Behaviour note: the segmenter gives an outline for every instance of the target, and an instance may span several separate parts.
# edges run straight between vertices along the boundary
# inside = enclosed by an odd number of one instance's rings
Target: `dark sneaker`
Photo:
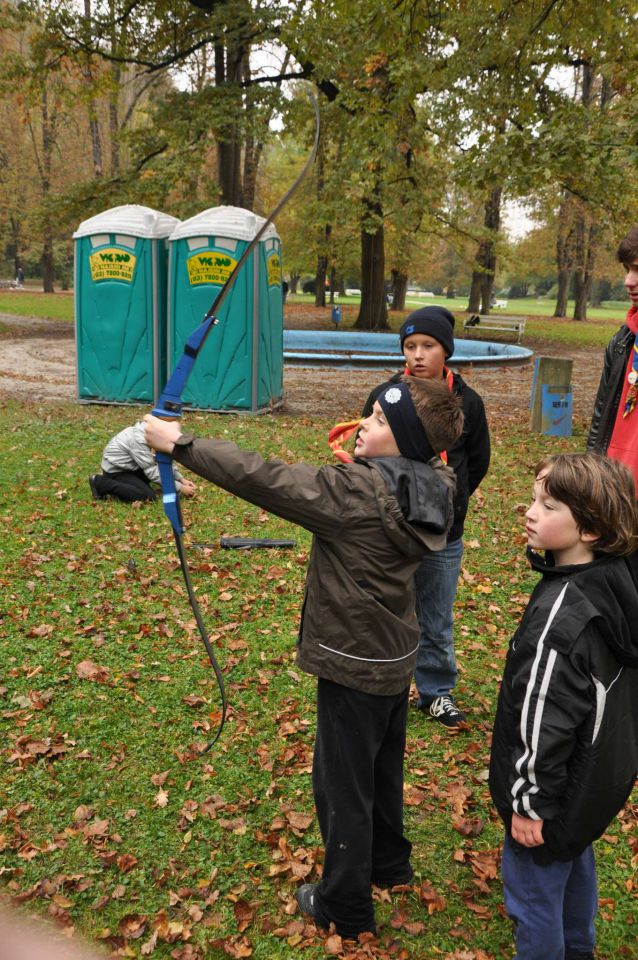
[[[327,918],[319,913],[317,901],[317,892],[318,884],[304,884],[297,889],[295,895],[296,901],[302,913],[314,919],[316,925],[322,929],[327,930],[331,927],[331,921]],[[375,937],[377,934],[376,927],[373,921],[370,927],[366,930],[356,930],[343,927],[335,923],[336,932],[345,939],[357,940],[360,933],[372,933]]]
[[[98,500],[105,499],[103,495],[99,493],[96,483],[97,475],[91,475],[89,478],[89,483],[93,498],[94,499]]]
[[[424,708],[431,716],[450,729],[458,728],[467,723],[465,714],[457,707],[453,698],[448,695],[443,695],[432,701],[429,706]]]
[[[316,896],[317,884],[304,884],[298,888],[295,894],[295,898],[302,913],[315,918],[316,914]]]

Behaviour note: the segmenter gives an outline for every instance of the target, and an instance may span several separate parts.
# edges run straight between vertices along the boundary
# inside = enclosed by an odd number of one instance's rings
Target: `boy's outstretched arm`
[[[511,825],[511,833],[514,840],[526,847],[534,847],[544,844],[543,831],[544,820],[532,820],[513,813]]]
[[[303,463],[289,464],[277,459],[265,461],[259,453],[242,450],[230,441],[195,439],[188,434],[183,435],[178,421],[164,421],[148,413],[144,418],[147,443],[156,450],[169,454],[195,473],[249,502],[259,506],[316,534],[328,538],[339,536],[351,512],[347,474],[334,467],[319,468]]]

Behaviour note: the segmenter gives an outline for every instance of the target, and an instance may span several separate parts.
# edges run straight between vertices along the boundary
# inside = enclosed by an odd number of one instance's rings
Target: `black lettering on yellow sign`
[[[107,280],[116,280],[128,283],[132,282],[136,261],[135,255],[124,249],[113,247],[99,250],[89,255],[89,262],[92,281],[97,282]]]
[[[268,259],[267,264],[268,286],[281,285],[281,266],[280,259],[278,254],[273,254]]]
[[[237,262],[233,257],[211,251],[207,253],[197,253],[187,259],[187,270],[190,285],[208,284],[223,285],[229,277]]]

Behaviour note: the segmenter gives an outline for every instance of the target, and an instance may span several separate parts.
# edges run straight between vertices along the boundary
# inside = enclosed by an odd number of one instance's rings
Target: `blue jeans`
[[[416,610],[421,629],[421,635],[415,670],[415,681],[420,697],[420,705],[426,707],[437,697],[450,694],[456,684],[457,670],[454,649],[453,626],[453,608],[464,549],[462,538],[449,542],[444,549],[427,554],[417,570],[415,579],[416,593]]]
[[[514,960],[564,960],[574,955],[593,953],[595,940],[594,925],[598,901],[596,870],[593,849],[591,845],[577,858],[564,862],[556,861],[548,865],[539,865],[534,862],[530,849],[515,846],[506,835],[502,858],[502,874],[506,912],[515,923],[516,954]]]

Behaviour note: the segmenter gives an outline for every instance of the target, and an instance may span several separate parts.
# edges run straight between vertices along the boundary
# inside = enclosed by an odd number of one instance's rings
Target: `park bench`
[[[473,314],[464,319],[463,329],[465,331],[471,328],[478,328],[480,331],[485,330],[495,331],[516,333],[520,344],[525,330],[526,318],[520,317],[497,315],[484,316],[484,315]]]

